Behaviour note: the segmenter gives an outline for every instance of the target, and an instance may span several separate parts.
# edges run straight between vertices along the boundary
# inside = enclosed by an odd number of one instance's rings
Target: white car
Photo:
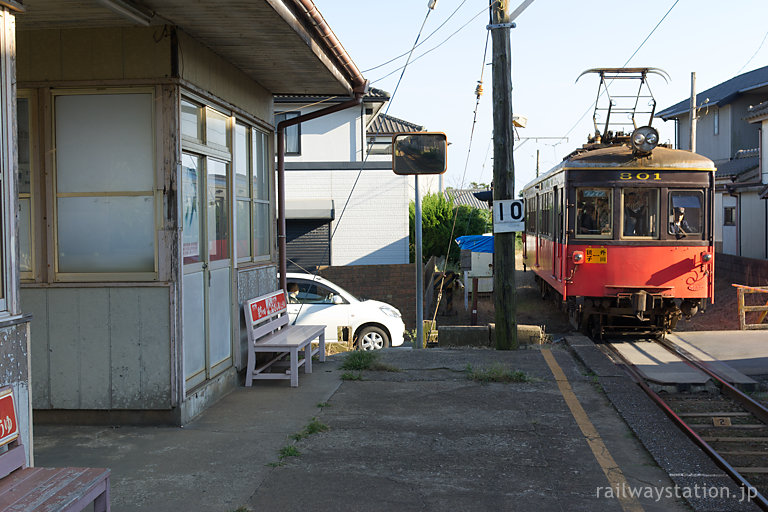
[[[299,324],[326,325],[325,336],[327,342],[344,341],[338,339],[338,326],[349,326],[354,340],[357,340],[357,347],[362,350],[375,350],[393,346],[401,346],[404,340],[405,325],[398,310],[392,306],[383,302],[372,300],[361,300],[340,287],[318,276],[300,273],[286,273],[288,302],[287,309],[291,323]]]

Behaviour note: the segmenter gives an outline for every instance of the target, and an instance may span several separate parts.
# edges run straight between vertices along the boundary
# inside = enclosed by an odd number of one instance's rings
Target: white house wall
[[[739,218],[741,222],[741,232],[749,236],[741,236],[741,251],[740,256],[760,259],[764,259],[768,258],[766,251],[766,217],[768,214],[768,201],[760,199],[757,193],[752,191],[748,192],[744,192],[740,194],[740,213]]]
[[[724,226],[721,222],[722,228],[722,252],[727,254],[738,255],[738,225]],[[737,209],[736,215],[739,216],[737,200],[735,197],[728,195],[718,194],[722,199],[721,217],[722,215],[722,210],[727,207],[732,207]]]
[[[317,119],[302,123],[300,127],[301,137],[300,155],[286,155],[286,162],[340,162],[361,161],[360,154],[361,143],[360,124],[360,107],[353,107],[346,110],[334,113]],[[302,115],[325,108],[328,104],[313,108],[302,108],[300,111]],[[274,109],[278,112],[289,108],[279,105]]]
[[[335,207],[335,219],[330,226],[333,234],[331,265],[360,265],[408,263],[408,206],[411,193],[407,178],[399,176],[387,170],[364,170],[357,183],[358,170],[332,171],[315,171],[286,171],[286,189],[291,200],[312,199],[333,199]]]

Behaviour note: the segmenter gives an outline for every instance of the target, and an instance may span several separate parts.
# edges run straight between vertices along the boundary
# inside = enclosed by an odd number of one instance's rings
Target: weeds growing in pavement
[[[475,369],[468,363],[465,370],[468,379],[486,384],[491,382],[510,383],[530,382],[531,378],[525,372],[509,369],[499,364],[494,364],[489,368]]]
[[[376,371],[399,372],[399,369],[391,365],[378,361],[379,354],[372,351],[357,351],[351,352],[345,357],[340,369],[347,370],[355,370],[360,371],[365,370]]]
[[[297,457],[301,455],[298,449],[293,445],[287,445],[281,448],[279,456],[281,460],[288,457]]]
[[[329,426],[321,422],[314,417],[307,426],[300,432],[293,435],[292,438],[297,441],[299,441],[313,434],[327,431],[331,428]]]
[[[326,407],[330,407],[331,405],[330,403],[326,402],[321,402],[317,404],[317,407],[321,409],[322,409]]]
[[[363,381],[362,374],[360,373],[348,372],[344,372],[341,376],[342,381],[343,380],[350,381]]]

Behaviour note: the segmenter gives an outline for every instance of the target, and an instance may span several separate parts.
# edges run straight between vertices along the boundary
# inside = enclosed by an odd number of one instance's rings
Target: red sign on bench
[[[12,441],[18,437],[19,433],[14,400],[11,388],[6,388],[0,392],[0,447]]]
[[[286,300],[285,293],[281,290],[279,290],[250,305],[252,322],[257,323],[278,312],[286,309]]]

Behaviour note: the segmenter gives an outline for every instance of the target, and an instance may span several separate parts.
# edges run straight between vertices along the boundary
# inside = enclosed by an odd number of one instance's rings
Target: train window
[[[622,209],[623,213],[622,220],[622,233],[624,237],[658,238],[659,234],[658,224],[659,214],[659,190],[646,188],[624,188],[622,191]]]
[[[525,212],[526,218],[526,228],[527,232],[532,233],[536,233],[536,214],[537,216],[536,200],[535,196],[527,199],[526,202],[526,208]]]
[[[674,191],[669,193],[669,224],[668,233],[674,235],[678,239],[684,238],[690,234],[702,234],[704,223],[703,194],[699,191]]]
[[[581,238],[613,238],[612,221],[612,190],[609,188],[577,188],[576,193],[576,202],[577,206],[576,217],[577,226],[576,233],[576,237]]]

